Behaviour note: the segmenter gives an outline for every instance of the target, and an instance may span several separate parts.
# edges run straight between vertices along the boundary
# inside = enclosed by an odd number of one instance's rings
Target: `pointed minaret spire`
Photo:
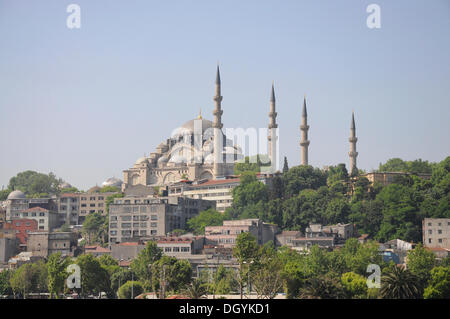
[[[300,128],[301,132],[301,138],[300,142],[301,148],[301,165],[308,165],[308,147],[310,143],[308,139],[308,134],[309,126],[307,123],[307,117],[306,100],[306,96],[305,94],[304,99],[302,114],[301,124]]]
[[[354,112],[352,112],[352,118],[350,132],[350,136],[349,140],[350,144],[350,150],[349,154],[350,160],[350,170],[349,170],[352,176],[357,176],[358,172],[356,164],[356,159],[358,155],[358,153],[356,150],[356,142],[357,142],[355,122],[354,116]]]
[[[222,169],[223,165],[223,154],[222,156],[223,148],[223,138],[222,129],[223,125],[221,121],[221,117],[224,111],[221,108],[221,102],[223,98],[221,95],[221,85],[219,65],[217,65],[217,69],[215,85],[215,95],[213,99],[215,103],[215,108],[213,112],[214,118],[212,127],[214,132],[214,161],[213,172],[215,180],[223,175]]]
[[[271,163],[271,168],[272,172],[275,172],[278,165],[278,160],[276,155],[277,153],[277,128],[278,126],[276,122],[277,113],[276,110],[276,104],[274,87],[274,83],[272,81],[272,85],[270,101],[269,126],[268,124],[269,132],[268,138],[269,150],[269,156]]]

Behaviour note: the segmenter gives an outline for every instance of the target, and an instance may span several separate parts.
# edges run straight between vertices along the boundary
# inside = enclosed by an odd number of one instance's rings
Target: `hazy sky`
[[[0,187],[18,172],[29,169],[47,173],[51,171],[75,186],[86,189],[112,176],[122,178],[122,170],[131,167],[137,158],[149,153],[177,127],[197,116],[201,107],[204,118],[212,119],[214,84],[217,60],[221,66],[224,127],[267,127],[271,82],[275,80],[281,156],[287,156],[291,167],[300,163],[299,128],[303,95],[307,96],[310,147],[309,152],[310,164],[319,167],[349,162],[349,132],[352,108],[355,112],[358,143],[358,167],[371,171],[391,157],[440,161],[450,154],[450,1],[346,1],[180,0],[150,1],[74,0],[34,1],[0,0]],[[81,6],[81,29],[70,29],[66,27],[67,7],[71,2]],[[373,2],[381,7],[381,29],[368,29],[366,7]]]

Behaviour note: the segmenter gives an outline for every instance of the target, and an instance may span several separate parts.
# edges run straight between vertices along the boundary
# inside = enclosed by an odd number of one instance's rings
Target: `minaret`
[[[270,100],[270,110],[269,117],[270,121],[268,126],[269,130],[268,140],[269,146],[269,156],[271,163],[271,172],[275,172],[276,170],[278,160],[276,156],[277,148],[277,129],[278,125],[276,123],[277,112],[275,110],[276,101],[275,100],[274,85],[272,82],[272,88]]]
[[[353,176],[357,175],[357,172],[356,159],[358,155],[358,152],[356,152],[356,143],[357,141],[355,123],[354,116],[354,112],[352,112],[352,118],[351,125],[349,143],[350,141],[350,150],[349,154],[350,160],[350,174]]]
[[[222,168],[223,156],[222,154],[223,150],[223,138],[222,129],[223,125],[221,121],[221,117],[224,111],[221,108],[221,102],[223,98],[221,95],[221,84],[219,66],[217,66],[217,70],[215,86],[215,95],[213,99],[215,102],[215,108],[213,112],[214,118],[212,127],[214,131],[214,162],[213,171],[214,179],[223,176]]]
[[[309,125],[307,125],[307,118],[306,101],[306,97],[304,97],[304,102],[303,107],[301,124],[300,128],[301,132],[301,138],[300,142],[301,148],[301,165],[308,165],[308,147],[310,143],[308,139],[308,135]]]

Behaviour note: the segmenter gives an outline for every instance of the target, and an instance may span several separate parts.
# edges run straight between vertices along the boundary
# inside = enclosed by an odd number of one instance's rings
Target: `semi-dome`
[[[158,163],[167,163],[169,159],[167,156],[164,155],[162,156],[158,159]]]
[[[18,190],[14,190],[16,191],[12,191],[8,196],[7,199],[24,199],[26,198],[25,194],[22,191]]]
[[[102,187],[109,186],[115,187],[119,187],[120,188],[123,182],[120,179],[113,177],[109,178],[107,180],[102,183]]]

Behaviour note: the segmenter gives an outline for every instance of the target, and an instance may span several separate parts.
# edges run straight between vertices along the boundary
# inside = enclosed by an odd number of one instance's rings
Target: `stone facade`
[[[29,233],[27,251],[32,252],[34,256],[48,257],[52,254],[60,252],[62,256],[74,256],[74,252],[77,245],[77,237],[75,233],[69,232],[33,232]]]

